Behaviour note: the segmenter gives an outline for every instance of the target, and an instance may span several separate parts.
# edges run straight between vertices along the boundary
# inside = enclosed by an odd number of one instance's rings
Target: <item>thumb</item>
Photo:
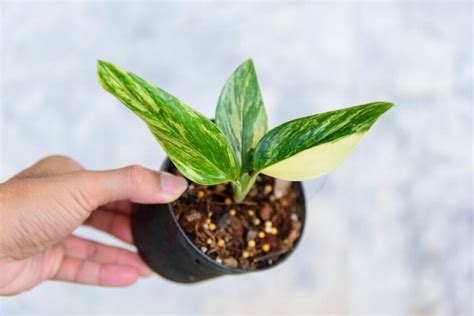
[[[187,182],[184,178],[176,176],[166,172],[157,172],[138,165],[134,165],[114,170],[102,171],[80,171],[68,174],[64,176],[61,182],[75,192],[75,200],[90,212],[99,206],[111,202],[121,200],[129,200],[133,202],[148,204],[155,203],[167,203],[176,200],[185,190],[187,186]]]
[[[90,213],[101,205],[118,200],[127,200],[140,203],[166,203],[175,200],[183,193],[187,186],[186,179],[163,172],[156,172],[140,166],[130,166],[124,168],[105,171],[87,171],[81,170],[51,177],[18,179],[12,180],[0,187],[0,211],[2,219],[0,221],[0,249],[3,253],[0,258],[4,255],[19,259],[27,257],[57,242],[68,235],[88,217]]]

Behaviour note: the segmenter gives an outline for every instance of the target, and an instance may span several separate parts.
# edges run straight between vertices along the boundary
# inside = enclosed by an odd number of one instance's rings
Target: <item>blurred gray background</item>
[[[1,162],[0,181],[6,179],[43,156],[55,153],[70,155],[90,169],[107,169],[137,163],[157,169],[165,156],[143,123],[97,85],[95,70],[96,59],[105,59],[129,69],[164,88],[207,115],[212,117],[220,88],[238,63],[251,56],[254,60],[272,126],[300,116],[376,100],[392,100],[397,106],[381,119],[346,163],[328,177],[319,193],[314,181],[307,186],[311,196],[306,233],[299,248],[285,264],[267,272],[223,278],[193,286],[176,285],[157,277],[142,280],[128,289],[107,289],[48,282],[25,294],[0,300],[2,315],[25,314],[112,313],[246,313],[250,314],[383,313],[410,315],[472,315],[473,275],[472,123],[473,45],[473,6],[471,2],[306,2],[302,3],[198,2],[1,2]],[[77,233],[116,244],[121,244],[101,234],[81,228]]]

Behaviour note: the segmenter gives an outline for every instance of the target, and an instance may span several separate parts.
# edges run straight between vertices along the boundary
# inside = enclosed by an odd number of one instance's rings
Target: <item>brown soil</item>
[[[299,191],[294,183],[279,180],[263,175],[259,175],[255,185],[242,203],[234,203],[232,196],[232,189],[230,184],[221,184],[213,186],[205,186],[190,182],[188,189],[173,205],[176,217],[183,229],[198,248],[216,261],[232,267],[250,270],[259,269],[273,264],[292,248],[295,242],[300,237],[301,227],[299,212],[301,205],[297,204]],[[179,173],[175,168],[174,173]]]

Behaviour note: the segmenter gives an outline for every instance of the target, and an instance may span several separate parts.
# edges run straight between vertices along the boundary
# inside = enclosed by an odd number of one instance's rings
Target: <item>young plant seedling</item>
[[[203,185],[212,185],[231,182],[235,201],[241,203],[253,185],[258,174],[262,173],[276,178],[293,181],[310,179],[324,175],[332,171],[344,161],[378,118],[394,105],[388,102],[375,102],[304,117],[287,122],[268,131],[267,117],[252,60],[247,60],[238,67],[224,85],[218,101],[214,122],[165,91],[132,73],[105,61],[98,61],[97,71],[100,84],[143,120],[179,171],[190,180]]]

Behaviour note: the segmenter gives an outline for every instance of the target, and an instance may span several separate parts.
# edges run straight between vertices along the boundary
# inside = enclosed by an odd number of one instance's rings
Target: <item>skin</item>
[[[148,276],[151,272],[135,252],[74,236],[73,231],[81,225],[87,225],[106,232],[128,243],[133,243],[130,227],[130,217],[132,202],[143,203],[168,203],[178,198],[184,191],[187,185],[185,179],[162,172],[156,172],[137,165],[106,171],[85,171],[75,160],[62,156],[51,156],[41,160],[0,185],[0,295],[14,295],[30,289],[46,280],[54,280],[93,285],[108,286],[125,286],[135,283],[140,277]]]

